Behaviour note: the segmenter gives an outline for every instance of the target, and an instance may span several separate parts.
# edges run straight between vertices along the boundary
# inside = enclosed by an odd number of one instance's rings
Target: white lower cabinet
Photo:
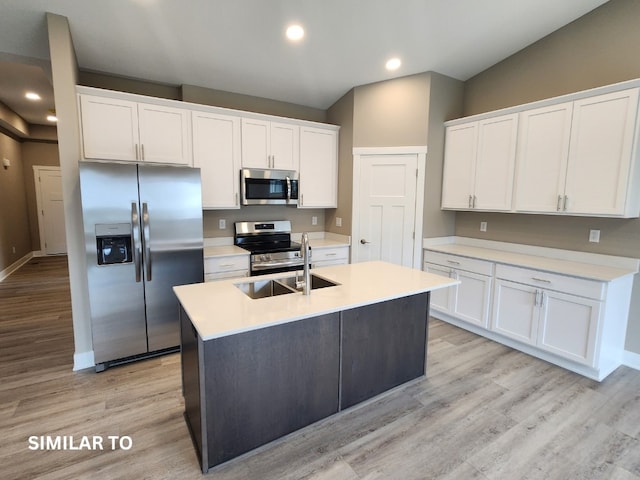
[[[624,275],[608,281],[595,280],[472,258],[425,250],[424,271],[461,280],[460,285],[431,292],[431,315],[586,376],[600,381],[622,364],[633,279],[633,275]]]
[[[431,307],[444,312],[449,313],[464,321],[484,328],[488,327],[492,280],[491,274],[493,267],[491,263],[478,260],[432,253],[425,257],[425,271],[459,280],[460,284],[450,288],[437,290],[431,293]]]
[[[319,247],[313,248],[312,246],[311,268],[315,268],[333,265],[349,264],[349,246],[340,246],[338,247]]]
[[[570,278],[547,274],[534,270],[528,270],[499,265],[496,269],[497,280],[494,295],[493,307],[492,329],[500,334],[537,347],[570,360],[594,366],[595,339],[602,309],[598,291],[603,292],[601,283],[576,278],[572,284],[575,294],[552,290],[557,283],[573,282]],[[523,273],[530,275],[531,283],[527,284],[516,283],[507,279],[521,279]],[[585,282],[584,288],[580,285]]]
[[[204,258],[204,272],[205,282],[225,279],[239,277],[245,277],[249,276],[249,254],[244,254],[240,255],[217,256]]]

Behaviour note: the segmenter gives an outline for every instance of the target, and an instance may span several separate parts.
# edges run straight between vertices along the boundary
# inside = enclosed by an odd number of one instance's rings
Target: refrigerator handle
[[[151,248],[150,244],[149,221],[148,207],[147,203],[143,203],[142,212],[143,241],[145,250],[144,261],[146,268],[146,281],[152,281],[152,271]]]
[[[133,202],[131,204],[131,218],[133,242],[132,249],[132,254],[134,262],[136,282],[141,282],[141,250],[140,237],[139,218],[137,208],[137,203]]]

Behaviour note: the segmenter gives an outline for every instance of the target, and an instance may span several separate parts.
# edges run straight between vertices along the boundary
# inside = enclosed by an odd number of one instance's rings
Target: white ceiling
[[[40,61],[49,59],[45,12],[50,11],[68,18],[80,68],[174,85],[188,84],[268,98],[322,109],[326,109],[354,86],[427,71],[434,71],[462,80],[466,80],[530,44],[603,4],[606,0],[196,0],[3,0],[0,12],[0,60],[27,58]],[[22,115],[21,100],[12,99],[16,91],[6,87],[5,63],[0,63],[0,100]],[[284,37],[285,26],[297,21],[306,29],[306,37],[299,44],[290,44]],[[391,56],[400,56],[403,65],[394,74],[384,70],[384,63]],[[29,123],[45,123],[27,112]],[[22,73],[26,82],[30,75]]]

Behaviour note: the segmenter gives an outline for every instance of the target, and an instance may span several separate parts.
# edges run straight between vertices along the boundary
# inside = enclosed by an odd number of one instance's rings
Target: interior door
[[[40,208],[39,227],[43,249],[47,255],[66,253],[66,238],[61,175],[59,167],[36,167],[36,187],[39,191]]]
[[[359,182],[359,230],[354,241],[355,261],[381,260],[409,267],[413,267],[417,172],[417,154],[409,155],[368,155],[362,158]]]

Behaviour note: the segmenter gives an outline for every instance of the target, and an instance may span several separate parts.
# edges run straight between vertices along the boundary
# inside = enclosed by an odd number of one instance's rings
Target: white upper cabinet
[[[623,216],[627,215],[638,216],[637,203],[630,200],[633,194],[632,182],[634,175],[632,169],[632,162],[637,131],[636,119],[638,107],[638,88],[579,100],[574,103],[564,202],[563,208],[567,213]]]
[[[442,204],[443,209],[466,210],[506,211],[584,216],[635,217],[640,216],[640,173],[638,143],[638,108],[640,79],[577,93],[448,122],[446,128]],[[511,152],[516,152],[512,162]]]
[[[526,111],[520,114],[516,165],[517,165],[514,208],[518,211],[529,212],[553,212],[562,210],[569,146],[573,103],[569,102]]]
[[[207,112],[192,111],[194,166],[201,169],[202,194],[203,209],[227,209],[240,208],[239,195],[239,175],[241,164],[240,117],[216,114]]]
[[[337,205],[338,131],[304,126],[300,128],[300,147],[299,208],[335,208]]]
[[[638,99],[638,89],[629,89],[522,112],[520,122],[515,210],[524,212],[561,213],[580,215],[619,216],[638,216],[638,210],[632,185],[637,175],[634,171],[634,148]]]
[[[184,109],[99,96],[87,95],[80,95],[80,111],[83,153],[84,158],[129,161],[140,161],[186,165],[192,165],[190,123],[189,111]]]
[[[510,114],[454,126],[447,127],[445,143],[445,160],[443,182],[442,208],[461,210],[471,210],[510,211],[511,207],[518,118],[518,114]]]
[[[300,129],[298,125],[274,122],[250,118],[242,118],[242,168],[268,168],[290,170],[299,170]]]

